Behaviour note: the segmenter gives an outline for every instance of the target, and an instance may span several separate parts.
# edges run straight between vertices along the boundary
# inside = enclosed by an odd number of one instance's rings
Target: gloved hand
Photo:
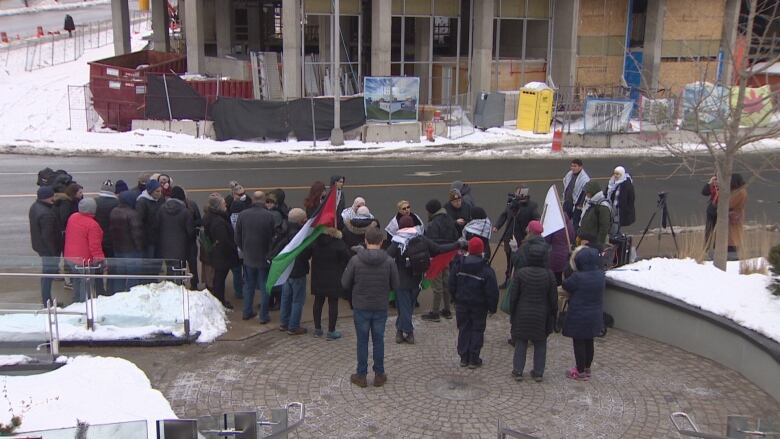
[[[459,248],[464,250],[468,248],[468,241],[463,237],[462,237],[457,240],[457,243],[459,247]]]

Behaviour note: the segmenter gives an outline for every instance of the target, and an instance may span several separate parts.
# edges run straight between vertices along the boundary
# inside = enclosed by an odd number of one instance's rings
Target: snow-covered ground
[[[133,287],[129,292],[118,293],[112,296],[99,296],[95,302],[96,327],[94,331],[86,329],[85,316],[59,314],[59,332],[61,340],[72,341],[105,340],[119,340],[147,338],[162,334],[184,337],[182,294],[180,287],[170,282]],[[191,332],[200,331],[198,342],[205,343],[211,342],[227,331],[227,317],[221,303],[207,291],[188,291]],[[0,316],[0,341],[16,341],[39,340],[46,326],[46,315],[9,314]],[[63,311],[85,312],[85,303],[77,303],[67,306]]]
[[[79,9],[96,5],[108,4],[111,0],[65,0],[61,1],[51,0],[30,0],[30,7],[24,7],[23,1],[14,2],[10,1],[6,2],[12,7],[6,8],[0,8],[0,16],[6,16],[21,15],[44,11],[63,10],[68,10]]]
[[[730,262],[726,273],[718,269],[710,263],[700,264],[691,259],[678,259],[654,258],[640,261],[606,273],[609,278],[658,292],[683,301],[689,304],[729,319],[746,328],[751,329],[779,342],[780,337],[780,297],[773,296],[767,289],[772,277],[762,274],[739,275],[739,262]]]
[[[71,427],[76,427],[77,420],[92,425],[143,420],[147,420],[148,438],[156,437],[155,422],[160,419],[177,419],[169,403],[161,393],[153,388],[145,373],[130,362],[119,358],[89,357],[68,358],[65,365],[56,370],[40,374],[25,376],[0,376],[0,389],[5,388],[4,397],[0,399],[0,422],[8,423],[12,415],[21,416],[23,422],[16,433]]]

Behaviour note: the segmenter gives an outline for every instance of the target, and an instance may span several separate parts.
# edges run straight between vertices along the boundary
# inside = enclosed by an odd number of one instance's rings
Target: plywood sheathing
[[[670,61],[662,61],[660,66],[659,81],[659,88],[663,88],[671,91],[674,95],[679,95],[685,85],[693,82],[700,81],[715,82],[717,71],[717,62],[713,61],[703,61],[699,62],[691,61],[674,62]]]
[[[667,1],[663,32],[663,40],[720,40],[721,38],[725,7],[725,2],[721,0],[686,0],[684,1]]]
[[[623,56],[589,57],[584,57],[580,56],[577,60],[577,85],[582,86],[590,86],[610,84],[616,85],[621,83],[624,59]]]
[[[625,37],[626,31],[628,0],[581,0],[580,5],[580,9],[578,31],[578,36],[621,36]]]

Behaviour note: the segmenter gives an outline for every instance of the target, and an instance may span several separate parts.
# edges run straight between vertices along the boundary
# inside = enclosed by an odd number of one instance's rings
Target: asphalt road
[[[104,5],[96,5],[84,8],[66,10],[44,11],[14,16],[0,16],[0,31],[7,32],[10,37],[14,38],[17,34],[23,37],[26,36],[35,35],[37,26],[43,26],[44,31],[63,31],[65,15],[68,14],[72,16],[77,27],[86,23],[109,20],[111,19],[111,9],[109,4]],[[137,9],[137,2],[131,0],[130,5],[131,10]]]
[[[311,183],[317,179],[327,183],[330,175],[341,174],[348,176],[345,191],[348,205],[355,196],[363,196],[374,213],[384,225],[395,212],[395,203],[401,199],[409,199],[415,212],[425,219],[424,203],[435,196],[444,202],[451,180],[462,180],[471,184],[476,203],[484,207],[494,221],[504,207],[507,193],[520,183],[529,184],[532,198],[541,203],[550,184],[559,184],[568,167],[568,159],[530,160],[465,160],[409,161],[401,159],[391,160],[350,160],[346,158],[327,160],[298,159],[229,161],[185,160],[146,158],[61,157],[4,155],[0,161],[0,247],[5,255],[33,255],[29,241],[28,209],[34,198],[37,171],[47,166],[66,169],[91,193],[97,192],[105,178],[123,179],[133,186],[139,173],[145,170],[163,171],[171,175],[175,183],[185,188],[189,196],[202,206],[210,192],[227,193],[229,180],[238,180],[249,190],[282,187],[287,193],[287,204],[292,207],[301,205]],[[628,228],[628,232],[641,232],[656,208],[657,192],[668,192],[668,206],[674,225],[702,225],[707,199],[699,194],[702,187],[711,174],[706,168],[695,173],[676,171],[678,162],[674,159],[587,159],[584,166],[592,177],[600,177],[603,186],[614,167],[623,164],[634,178],[637,195],[637,222]],[[748,220],[764,223],[776,222],[780,216],[780,170],[764,173],[764,180],[754,180],[749,187]],[[754,159],[757,164],[763,158],[757,155]]]

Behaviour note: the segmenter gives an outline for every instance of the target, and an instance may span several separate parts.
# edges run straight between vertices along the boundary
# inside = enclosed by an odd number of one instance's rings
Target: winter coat
[[[144,190],[137,199],[135,208],[140,218],[144,235],[144,243],[146,247],[152,246],[157,243],[158,229],[158,212],[164,201],[161,199],[156,201]]]
[[[526,230],[527,226],[530,221],[540,219],[540,215],[538,211],[538,204],[529,200],[524,203],[517,201],[509,204],[499,217],[495,225],[496,229],[500,230],[506,223],[509,228],[508,223],[512,223],[512,230],[508,233],[505,231],[502,235],[504,242],[509,242],[513,236],[517,243],[521,243],[526,235]]]
[[[732,191],[729,201],[729,224],[728,245],[739,248],[742,244],[742,238],[745,213],[745,208],[748,196],[746,187],[742,186],[741,188]]]
[[[438,244],[448,244],[458,240],[460,236],[457,225],[453,219],[447,212],[445,208],[442,208],[430,216],[429,222],[424,234],[427,238]]]
[[[402,216],[402,213],[397,213],[388,223],[388,225],[384,228],[387,233],[387,238],[385,242],[388,246],[392,238],[399,230],[398,222]],[[421,234],[425,232],[425,227],[423,221],[418,215],[414,213],[410,213],[411,216],[414,222],[415,226]]]
[[[602,245],[607,244],[608,236],[611,224],[611,209],[609,204],[602,192],[597,192],[591,199],[587,201],[580,222],[579,233],[585,233],[597,238],[597,242]]]
[[[137,211],[126,205],[122,204],[112,210],[109,219],[109,227],[112,243],[112,248],[115,254],[120,253],[136,253],[141,254],[144,249],[144,234],[140,217]]]
[[[610,195],[609,200],[612,207],[613,216],[617,221],[621,227],[632,225],[635,221],[635,196],[634,187],[631,179],[627,178],[622,183],[618,184],[614,191]]]
[[[61,234],[57,216],[52,205],[39,200],[36,200],[30,207],[28,216],[29,218],[31,243],[33,250],[42,257],[59,257],[62,248],[61,243]]]
[[[72,199],[64,193],[55,193],[54,200],[54,209],[62,235],[64,234],[68,219],[74,213],[78,212],[78,202]],[[62,238],[64,241],[64,236]]]
[[[364,244],[366,231],[371,227],[380,227],[379,222],[374,218],[364,218],[354,217],[348,221],[345,221],[345,226],[342,231],[343,239],[348,248],[351,249],[356,246],[363,246]]]
[[[585,198],[584,186],[590,179],[590,178],[583,168],[576,176],[572,171],[568,171],[563,180],[563,185],[564,191],[561,199],[563,202],[563,208],[565,213],[572,218],[574,210],[581,208]],[[570,196],[567,196],[567,190],[573,179],[575,180],[573,184]]]
[[[499,293],[495,272],[485,260],[478,255],[467,255],[455,258],[451,264],[448,281],[449,288],[454,302],[459,306],[464,306],[485,309],[491,313],[495,313],[498,305]]]
[[[476,205],[471,192],[471,188],[468,184],[461,181],[455,181],[451,184],[450,189],[457,189],[461,194],[463,200],[463,204],[472,207]]]
[[[92,215],[78,212],[70,216],[66,227],[64,253],[64,257],[70,262],[76,264],[81,264],[87,261],[98,262],[104,260],[105,256],[102,249],[103,231]]]
[[[208,237],[212,244],[211,251],[206,255],[210,265],[217,270],[227,270],[239,264],[239,262],[236,245],[234,239],[233,229],[228,218],[227,213],[209,208],[203,219],[203,233]],[[206,252],[202,248],[200,252]]]
[[[553,331],[558,305],[557,283],[552,271],[544,267],[546,254],[541,246],[533,246],[528,255],[528,265],[515,271],[509,291],[511,331],[512,338],[523,340],[544,340]]]
[[[95,197],[96,207],[95,219],[101,227],[104,233],[103,244],[104,253],[108,255],[113,255],[112,250],[112,242],[110,230],[110,212],[119,205],[119,200],[115,194],[101,191],[97,197]]]
[[[267,255],[271,245],[273,236],[275,229],[275,218],[273,214],[266,209],[264,205],[254,204],[248,208],[241,211],[237,218],[234,232],[236,245],[243,253],[243,262],[245,266],[266,269],[268,268]]]
[[[74,20],[72,16],[71,15],[67,15],[65,16],[64,25],[64,30],[67,31],[73,31],[76,29]]]
[[[572,224],[570,218],[564,218],[565,227],[551,234],[544,238],[551,248],[550,255],[550,269],[555,273],[561,273],[566,269],[569,259],[571,244],[575,242],[575,238]]]
[[[512,262],[514,270],[518,270],[529,265],[529,255],[534,249],[539,248],[543,256],[543,267],[549,269],[551,260],[551,247],[545,240],[545,239],[538,235],[529,235],[521,244],[517,251],[512,256]]]
[[[343,240],[341,233],[330,228],[328,233],[319,236],[312,245],[311,252],[311,294],[316,296],[337,297],[344,297],[344,292],[341,280],[344,271],[352,255]]]
[[[398,271],[395,262],[384,250],[359,248],[355,256],[350,259],[341,279],[343,289],[351,294],[353,308],[358,310],[373,311],[387,310],[389,293],[399,287],[400,283]]]
[[[400,288],[405,289],[412,290],[418,287],[422,279],[421,275],[417,276],[413,275],[411,267],[407,267],[405,257],[401,252],[398,243],[392,242],[387,249],[387,253],[395,260],[398,269],[400,281]],[[438,244],[421,235],[428,248],[429,253],[431,257],[454,250],[459,246],[457,242],[446,244]]]
[[[268,192],[271,194],[275,194],[277,202],[276,204],[276,208],[281,214],[284,220],[287,220],[290,209],[285,202],[286,198],[286,193],[281,189],[275,189]]]
[[[569,337],[577,339],[589,339],[601,335],[603,328],[603,302],[605,286],[605,274],[601,267],[601,259],[597,250],[586,246],[581,246],[576,249],[572,256],[576,271],[563,282],[563,287],[571,296],[568,303],[568,308],[563,327],[563,335]]]
[[[187,208],[184,202],[177,199],[171,198],[163,203],[158,212],[158,226],[159,236],[156,249],[157,256],[163,259],[167,259],[181,261],[187,260],[190,245],[194,244],[195,229],[191,212]]]
[[[449,201],[444,207],[447,213],[456,223],[458,234],[460,235],[466,223],[468,223],[471,219],[471,206],[463,201],[460,208],[455,208]],[[457,224],[457,219],[463,219],[464,221],[463,225]]]

